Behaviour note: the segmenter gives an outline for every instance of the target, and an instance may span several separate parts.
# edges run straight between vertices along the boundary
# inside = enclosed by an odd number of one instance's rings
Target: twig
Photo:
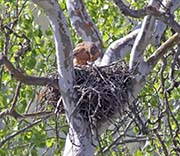
[[[33,117],[40,116],[38,117],[43,116],[44,117],[54,115],[54,112],[52,111],[47,111],[43,112],[37,112],[24,114],[20,115],[24,118],[29,117]]]
[[[14,111],[16,104],[16,103],[18,99],[19,94],[21,86],[21,82],[18,82],[17,86],[15,90],[15,94],[13,100],[12,105],[10,109],[10,113]]]
[[[34,126],[43,121],[44,120],[40,119],[36,121],[27,126],[16,132],[12,134],[11,134],[5,138],[5,139],[0,142],[0,147],[1,147],[7,142],[19,134],[20,134],[24,132],[30,128]]]
[[[158,130],[156,130],[158,129],[154,130],[154,132],[156,135],[159,141],[162,146],[164,154],[167,156],[168,156],[168,151],[164,143],[161,138],[162,137],[158,134]]]

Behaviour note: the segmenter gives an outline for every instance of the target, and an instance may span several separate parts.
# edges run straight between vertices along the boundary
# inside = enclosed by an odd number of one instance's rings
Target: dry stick
[[[0,118],[1,118],[7,115],[8,113],[9,115],[9,112],[7,108],[6,110],[5,110],[1,112],[0,113]]]
[[[15,108],[19,95],[21,86],[21,82],[18,82],[17,86],[15,90],[15,94],[13,98],[12,105],[10,109],[9,111],[8,109],[8,114],[6,115],[10,115],[16,118],[21,117],[21,115],[20,114],[16,112]]]
[[[169,88],[167,90],[168,93],[171,94],[171,91],[176,87],[177,89],[180,84],[180,82],[179,82],[175,80],[179,77],[177,76],[175,79],[174,75],[176,62],[178,61],[178,56],[180,56],[180,44],[178,44],[178,48],[176,53],[175,53],[173,57],[174,61],[172,62],[170,71],[169,76],[169,77],[171,84]]]
[[[52,111],[46,111],[42,112],[44,111],[40,112],[42,111],[38,112],[23,114],[18,114],[17,112],[13,112],[13,115],[10,114],[8,109],[5,110],[1,112],[0,113],[0,118],[5,117],[3,116],[9,115],[13,116],[17,118],[21,118],[36,117],[42,117],[40,116],[44,117],[54,115],[54,112]]]
[[[18,84],[16,88],[12,103],[12,105],[10,109],[7,109],[1,112],[0,113],[0,118],[4,117],[2,116],[10,115],[16,118],[21,117],[21,115],[15,111],[16,102],[17,102],[20,90],[21,86],[21,84],[19,81]]]
[[[2,76],[4,69],[4,67],[2,67],[0,71],[0,90],[2,86]]]
[[[40,119],[27,126],[16,132],[12,134],[11,134],[5,138],[5,139],[0,142],[0,147],[2,147],[5,143],[19,134],[24,132],[28,129],[36,125],[42,121],[44,120]]]
[[[20,11],[18,9],[18,13],[17,17],[19,17],[25,7],[25,6],[28,1],[29,0],[25,0],[24,3],[23,3],[21,8]]]
[[[15,90],[15,94],[13,100],[12,105],[10,109],[10,113],[14,111],[16,104],[16,103],[18,99],[19,94],[21,86],[21,82],[18,82],[17,86]]]
[[[180,131],[179,130],[178,122],[171,110],[170,106],[169,108],[169,103],[167,95],[167,91],[165,87],[165,80],[168,78],[163,76],[165,68],[166,68],[167,62],[167,57],[165,58],[164,56],[163,60],[163,64],[160,71],[161,83],[162,92],[164,96],[163,97],[164,106],[165,106],[164,110],[158,115],[160,117],[157,120],[158,124],[156,128],[154,128],[154,131],[156,131],[155,135],[156,134],[159,141],[162,145],[163,151],[165,154],[166,155],[168,155],[168,149],[166,147],[166,143],[165,145],[163,138],[162,140],[158,133],[158,129],[159,129],[161,125],[160,126],[161,122],[160,124],[161,119],[164,115],[163,114],[167,113],[167,121],[169,129],[169,132],[171,137],[173,141],[174,143],[174,141],[178,135],[178,132],[177,135],[173,132],[172,126],[170,122],[171,122],[170,119],[171,118],[173,119],[175,123],[177,128],[176,127],[176,132]],[[175,143],[174,146],[176,146]]]
[[[8,52],[10,41],[10,33],[8,32],[6,33],[5,34],[5,40],[4,49],[4,53],[7,54]]]
[[[0,65],[4,64],[5,66],[13,76],[15,79],[19,81],[28,85],[34,85],[47,86],[45,85],[51,86],[57,89],[59,88],[58,84],[58,80],[56,79],[54,80],[49,78],[41,77],[37,77],[29,76],[24,73],[19,71],[20,70],[15,69],[15,68],[12,64],[7,58],[6,56],[1,53],[0,54]]]
[[[54,115],[54,112],[52,111],[46,111],[44,112],[38,112],[23,114],[18,114],[15,112],[17,114],[12,114],[15,116],[13,117],[20,118],[25,118],[38,116],[41,117],[41,116],[45,117],[49,116]],[[9,110],[7,109],[1,112],[0,113],[0,118],[1,118],[7,115],[10,115]]]
[[[32,113],[22,114],[23,119],[24,118],[29,117],[31,117],[40,116],[38,117],[43,116],[44,117],[54,115],[54,112],[52,111],[45,111],[43,112],[36,112]]]
[[[164,92],[164,101],[165,103],[167,116],[169,128],[170,130],[171,137],[174,138],[177,136],[178,137],[179,128],[179,124],[177,119],[175,117],[172,111],[171,110],[168,99],[167,90],[164,90],[163,94]],[[171,118],[170,120],[171,117],[174,121],[177,128],[176,127],[176,132],[177,133],[173,134],[173,129],[171,123],[170,125],[171,121],[170,122]]]

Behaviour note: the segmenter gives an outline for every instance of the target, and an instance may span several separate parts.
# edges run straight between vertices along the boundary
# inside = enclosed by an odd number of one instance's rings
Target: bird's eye
[[[90,48],[90,53],[91,55],[95,55],[97,51],[98,50],[96,46],[94,44],[94,46]]]

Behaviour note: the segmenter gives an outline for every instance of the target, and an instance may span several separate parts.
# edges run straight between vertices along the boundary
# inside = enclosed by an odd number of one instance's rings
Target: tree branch
[[[27,126],[16,132],[11,134],[5,138],[5,139],[0,142],[0,147],[1,147],[8,141],[18,135],[24,132],[32,127],[36,125],[42,121],[44,120],[40,119],[36,121]]]
[[[168,50],[172,48],[175,44],[179,43],[180,39],[180,35],[179,37],[178,33],[175,34],[164,43],[153,53],[147,61],[147,63],[149,67],[149,71],[151,71],[157,63],[162,56],[167,53]]]
[[[149,15],[144,18],[141,29],[137,36],[132,49],[131,52],[129,66],[130,70],[133,71],[134,78],[132,84],[133,84],[131,90],[129,91],[129,95],[133,102],[134,97],[136,97],[139,92],[145,84],[146,83],[148,66],[147,65],[144,60],[144,52],[152,37],[153,31],[154,30],[155,18]],[[149,4],[154,6],[158,7],[157,1],[155,0],[151,0]]]
[[[134,68],[135,66],[139,66],[141,62],[144,62],[144,52],[146,48],[149,43],[150,39],[151,39],[154,28],[155,18],[150,16],[146,16],[143,21],[141,29],[136,38],[133,46],[131,52],[129,65],[130,69]]]
[[[148,7],[145,7],[141,9],[137,10],[131,9],[127,6],[126,6],[122,0],[113,0],[116,5],[118,6],[122,13],[126,16],[130,16],[136,18],[142,18],[148,14],[146,12],[147,8]]]
[[[167,10],[160,11],[155,7],[151,5],[151,4],[146,7],[143,7],[145,8],[139,10],[135,10],[131,9],[122,2],[122,0],[113,0],[119,8],[124,15],[133,17],[137,18],[141,18],[147,16],[145,15],[150,15],[155,17],[156,19],[161,21],[163,22],[172,28],[177,32],[180,33],[180,25],[174,20],[174,16],[168,12],[167,11]]]
[[[144,52],[146,48],[149,43],[150,39],[152,38],[153,30],[154,30],[155,18],[149,15],[145,17],[143,21],[142,26],[139,33],[138,34],[136,38],[132,49],[131,52],[129,66],[131,70],[136,66],[136,73],[133,74],[137,74],[138,73],[139,75],[144,74],[144,69],[141,68],[141,64],[143,64],[144,60]],[[154,6],[159,7],[157,4],[157,1],[151,0],[149,4]],[[144,66],[143,68],[145,68]]]
[[[109,46],[104,55],[101,61],[101,64],[99,65],[103,66],[108,65],[113,62],[117,60],[118,58],[122,58],[126,56],[130,51],[134,43],[136,37],[140,30],[141,29],[136,29],[138,30],[135,30],[130,33],[126,36],[120,39],[115,41]]]
[[[16,80],[26,84],[29,85],[37,85],[44,86],[46,85],[51,86],[57,89],[59,88],[58,85],[58,81],[57,79],[55,80],[48,78],[41,77],[37,77],[29,76],[22,72],[16,69],[15,68],[5,55],[4,56],[1,52],[0,54],[0,65],[4,64],[5,66],[11,74]]]
[[[76,31],[78,35],[82,38],[83,41],[90,41],[95,43],[100,50],[101,51],[102,51],[103,45],[102,38],[100,33],[98,29],[88,14],[85,7],[84,2],[83,0],[66,0],[66,3],[70,19],[72,25]]]
[[[73,49],[70,32],[67,24],[66,19],[61,8],[60,8],[59,4],[57,0],[31,0],[44,10],[48,17],[54,33],[54,37],[56,50],[57,61],[59,77],[59,85],[61,85],[60,91],[62,96],[68,92],[71,91],[72,93],[73,89],[73,76],[74,72],[73,65],[73,57],[72,55]]]

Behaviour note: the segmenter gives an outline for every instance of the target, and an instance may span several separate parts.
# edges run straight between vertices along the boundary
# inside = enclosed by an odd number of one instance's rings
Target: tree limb
[[[5,138],[5,139],[0,142],[0,147],[1,147],[8,141],[18,135],[24,132],[32,127],[36,125],[42,121],[44,120],[40,119],[36,121],[27,126],[16,132],[11,134]]]
[[[172,28],[177,32],[180,33],[180,25],[174,20],[174,16],[168,12],[166,11],[168,10],[159,11],[158,9],[151,5],[147,5],[149,6],[142,8],[144,9],[136,10],[131,9],[122,2],[122,0],[113,0],[117,5],[121,11],[124,15],[133,17],[137,18],[141,18],[147,16],[145,15],[150,15],[155,17],[156,19],[161,21],[163,22]]]
[[[73,101],[73,91],[74,93],[73,86],[74,82],[73,77],[74,77],[73,58],[73,54],[72,56],[73,49],[70,32],[64,15],[62,9],[61,9],[57,0],[31,0],[44,10],[48,17],[53,30],[54,38],[55,42],[56,54],[58,70],[59,78],[60,92],[64,101],[64,106],[65,110],[69,113],[73,109],[75,105]]]
[[[147,63],[149,67],[149,71],[151,71],[157,63],[162,56],[167,53],[168,50],[172,48],[175,44],[179,43],[180,39],[180,35],[179,37],[178,33],[175,34],[164,43],[153,53],[147,61]]]
[[[146,16],[143,21],[141,29],[136,38],[133,46],[131,52],[129,65],[130,69],[134,68],[135,66],[139,66],[141,62],[144,62],[144,52],[146,48],[149,43],[150,39],[151,39],[154,28],[155,18],[151,16]]]
[[[108,65],[113,62],[117,60],[118,58],[122,58],[128,54],[134,43],[134,41],[136,37],[140,30],[141,29],[136,29],[138,30],[135,30],[130,33],[126,36],[120,39],[113,42],[108,48],[104,54],[103,59],[102,57],[101,64],[99,65],[103,66]]]
[[[146,48],[149,43],[153,33],[155,21],[155,18],[149,15],[147,17],[146,15],[143,21],[141,29],[136,38],[132,49],[131,52],[130,58],[129,65],[130,70],[133,71],[134,78],[132,84],[133,84],[131,90],[130,89],[129,94],[130,98],[132,96],[132,98],[131,98],[133,102],[134,96],[135,98],[141,89],[142,89],[146,82],[147,77],[147,73],[148,67],[144,60],[144,53]],[[151,0],[149,4],[155,6],[155,7],[159,7],[156,0]]]
[[[16,80],[26,84],[29,85],[34,85],[47,86],[45,85],[51,86],[57,89],[59,88],[58,85],[58,80],[54,80],[49,78],[41,77],[37,77],[29,76],[22,72],[16,69],[15,68],[5,55],[4,56],[1,52],[0,55],[0,65],[4,64],[5,66],[11,74]]]
[[[78,35],[82,38],[83,41],[90,41],[95,43],[102,52],[103,45],[102,38],[100,33],[98,29],[88,14],[85,7],[84,2],[83,0],[66,0],[66,3],[70,19],[72,25],[76,31]]]
[[[122,13],[126,16],[130,16],[136,18],[142,18],[148,14],[146,12],[147,8],[148,7],[145,7],[141,9],[137,10],[131,9],[127,6],[126,6],[122,0],[113,0],[116,5],[118,6]]]

